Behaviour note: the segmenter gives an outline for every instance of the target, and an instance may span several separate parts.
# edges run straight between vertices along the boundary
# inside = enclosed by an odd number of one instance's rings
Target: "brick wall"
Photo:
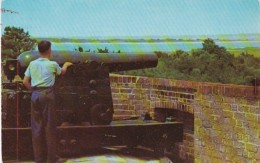
[[[177,144],[173,150],[177,153],[179,157],[187,162],[240,162],[260,162],[260,87],[241,86],[235,85],[229,85],[214,83],[204,83],[153,78],[133,76],[119,75],[111,74],[110,77],[115,112],[114,119],[123,119],[135,116],[139,116],[145,112],[149,112],[153,117],[156,108],[167,109],[171,109],[175,110],[177,119],[184,122],[184,139],[182,143]]]

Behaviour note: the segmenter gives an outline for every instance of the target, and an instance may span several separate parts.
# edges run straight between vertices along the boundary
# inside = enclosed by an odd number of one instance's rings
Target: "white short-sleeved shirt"
[[[55,81],[55,76],[61,74],[61,67],[54,61],[50,61],[49,59],[45,58],[39,58],[31,62],[30,63],[25,72],[25,76],[30,77],[31,79],[31,86],[34,87],[49,87],[54,85]]]

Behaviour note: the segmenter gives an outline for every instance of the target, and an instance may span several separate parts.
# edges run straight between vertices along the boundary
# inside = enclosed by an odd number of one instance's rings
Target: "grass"
[[[236,56],[240,55],[242,52],[250,54],[255,56],[256,57],[260,57],[260,47],[246,47],[248,48],[243,48],[231,49],[227,49],[228,51]]]

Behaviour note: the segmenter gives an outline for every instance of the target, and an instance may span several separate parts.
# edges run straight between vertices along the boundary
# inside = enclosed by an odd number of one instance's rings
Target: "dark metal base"
[[[66,155],[76,155],[83,153],[87,150],[91,148],[98,148],[102,147],[109,146],[125,145],[131,148],[140,145],[150,148],[159,153],[164,151],[167,148],[173,146],[175,142],[180,142],[183,138],[183,124],[180,122],[160,122],[149,120],[150,121],[134,120],[126,120],[122,121],[112,121],[110,125],[89,125],[89,123],[76,124],[69,124],[64,123],[58,127],[58,134],[57,147],[59,156]],[[4,160],[16,160],[33,157],[31,137],[31,128],[2,128],[2,155]]]

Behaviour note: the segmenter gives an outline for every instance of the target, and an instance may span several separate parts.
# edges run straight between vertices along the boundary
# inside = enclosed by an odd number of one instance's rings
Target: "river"
[[[120,52],[152,52],[156,51],[171,52],[178,50],[189,51],[193,49],[202,48],[202,42],[196,41],[198,42],[192,41],[194,42],[154,42],[150,43],[146,42],[120,42],[106,43],[100,42],[91,43],[93,42],[87,43],[79,43],[69,42],[59,43],[53,42],[52,45],[52,49],[55,50],[74,50],[78,48],[79,46],[83,48],[85,52],[86,51],[97,52],[97,48],[102,49],[108,48],[109,52],[118,52],[120,49]],[[260,41],[229,41],[223,42],[219,41],[215,41],[216,44],[220,46],[224,47],[228,49],[240,48],[253,47],[260,47]]]

